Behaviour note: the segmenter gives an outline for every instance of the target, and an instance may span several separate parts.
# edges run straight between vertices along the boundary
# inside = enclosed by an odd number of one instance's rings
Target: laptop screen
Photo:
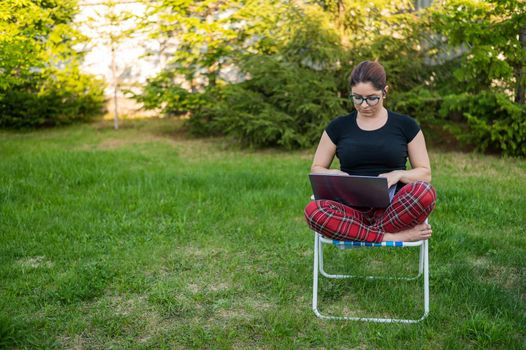
[[[382,177],[347,175],[325,174],[309,174],[309,178],[311,183],[315,199],[327,199],[339,202],[349,206],[376,208],[384,208],[389,205],[396,188],[394,185],[390,190],[387,186],[387,179]]]

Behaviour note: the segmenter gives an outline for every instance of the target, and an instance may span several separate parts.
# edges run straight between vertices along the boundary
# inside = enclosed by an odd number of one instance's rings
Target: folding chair
[[[312,308],[317,317],[324,319],[335,320],[350,320],[385,323],[416,323],[425,319],[429,313],[429,272],[428,249],[428,241],[404,242],[392,242],[372,243],[352,241],[343,241],[328,239],[315,231],[314,248],[313,288]],[[354,278],[358,277],[370,279],[405,280],[414,280],[418,278],[423,274],[424,294],[424,314],[418,319],[381,318],[375,317],[359,317],[343,316],[323,315],[318,309],[318,280],[319,274],[330,279],[339,279]],[[330,244],[342,249],[353,249],[362,247],[377,248],[392,248],[415,247],[420,247],[418,275],[412,277],[386,276],[358,276],[350,274],[331,274],[326,272],[324,268],[323,255],[323,244]]]

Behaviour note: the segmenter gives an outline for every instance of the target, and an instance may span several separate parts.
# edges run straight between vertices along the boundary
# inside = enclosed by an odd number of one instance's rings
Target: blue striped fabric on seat
[[[376,243],[367,242],[353,241],[346,241],[332,240],[332,244],[336,246],[341,249],[344,249],[356,247],[403,247],[405,242],[398,241],[394,242],[392,241]]]

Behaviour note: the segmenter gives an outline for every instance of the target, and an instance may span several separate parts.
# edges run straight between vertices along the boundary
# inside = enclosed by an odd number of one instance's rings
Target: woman
[[[431,179],[431,169],[424,136],[417,123],[410,117],[388,111],[383,105],[388,89],[384,67],[377,62],[363,61],[353,69],[350,79],[351,96],[356,110],[349,115],[334,119],[324,131],[315,154],[311,169],[312,173],[323,173],[378,176],[387,178],[388,186],[397,185],[397,192],[388,208],[382,209],[372,209],[364,211],[329,200],[318,200],[310,202],[305,209],[305,216],[310,227],[314,230],[330,238],[340,240],[355,240],[371,242],[394,241],[414,241],[429,239],[432,233],[431,226],[423,222],[434,208],[436,197],[435,191],[429,183]],[[329,169],[335,155],[340,159],[341,170]],[[411,170],[406,170],[407,157],[411,164]]]

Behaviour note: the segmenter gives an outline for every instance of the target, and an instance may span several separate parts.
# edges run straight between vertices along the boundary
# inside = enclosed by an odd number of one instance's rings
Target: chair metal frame
[[[427,240],[412,242],[390,242],[374,243],[351,241],[343,241],[328,239],[315,231],[314,246],[313,288],[312,309],[318,318],[330,320],[347,320],[386,323],[417,323],[425,319],[429,313],[429,265],[428,242]],[[424,293],[424,314],[418,319],[383,318],[373,317],[363,317],[341,316],[324,315],[318,309],[318,284],[319,274],[327,278],[333,279],[362,278],[371,279],[410,280],[414,280],[423,275]],[[330,244],[338,247],[342,249],[350,249],[362,247],[380,248],[383,247],[397,248],[404,247],[420,247],[418,275],[414,276],[359,276],[348,274],[331,274],[326,272],[324,268],[323,257],[323,244]]]

